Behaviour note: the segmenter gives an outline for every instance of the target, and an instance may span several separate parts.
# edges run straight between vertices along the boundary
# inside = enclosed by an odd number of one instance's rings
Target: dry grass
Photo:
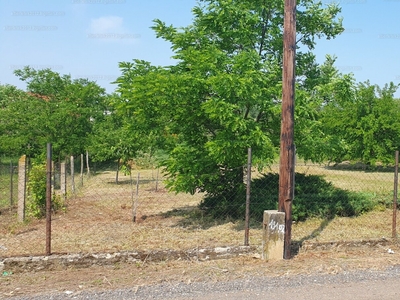
[[[161,182],[158,182],[156,191],[155,172],[141,170],[140,174],[141,182],[139,192],[136,196],[136,173],[132,179],[128,176],[121,176],[119,184],[115,184],[115,172],[105,172],[86,180],[75,196],[68,197],[66,211],[53,215],[52,228],[52,253],[105,252],[127,250],[187,249],[231,245],[242,245],[244,238],[243,222],[211,222],[202,216],[200,211],[196,208],[203,195],[175,195],[166,191]],[[392,210],[383,209],[382,211],[374,211],[356,218],[313,219],[293,224],[293,240],[300,241],[310,240],[315,241],[354,240],[390,237],[391,233]],[[21,224],[17,223],[14,212],[4,211],[0,216],[0,256],[43,254],[45,250],[45,220],[34,220]],[[304,172],[323,175],[339,187],[374,192],[378,190],[389,191],[393,188],[393,173],[367,173],[360,171],[331,170],[321,167],[304,167]],[[261,245],[262,227],[257,224],[250,232],[250,245]],[[137,207],[136,223],[132,222],[135,200]],[[302,170],[299,166],[297,172]]]
[[[121,177],[121,184],[115,185],[113,173],[104,173],[85,181],[76,196],[68,199],[66,212],[53,215],[52,232],[52,252],[96,252],[126,250],[184,249],[228,245],[239,245],[243,243],[243,222],[211,223],[194,209],[201,199],[201,195],[176,195],[165,192],[161,184],[156,192],[152,172],[141,171],[142,184],[137,198],[135,182],[132,186],[129,177]],[[360,269],[381,270],[400,263],[400,249],[398,244],[393,244],[394,255],[380,247],[369,247],[301,252],[289,261],[264,262],[249,256],[241,256],[233,259],[201,262],[195,261],[168,261],[156,263],[146,262],[131,264],[118,264],[110,266],[95,266],[85,269],[20,273],[0,277],[0,296],[31,295],[38,292],[73,291],[77,294],[81,291],[126,288],[138,289],[144,285],[163,283],[208,281],[215,282],[236,279],[249,279],[262,276],[288,276],[298,274],[316,274],[349,272]],[[299,241],[321,241],[356,240],[387,237],[391,234],[392,210],[382,209],[355,218],[313,219],[293,224],[293,239]],[[0,215],[0,256],[43,254],[45,247],[45,224],[43,220],[34,220],[21,224],[16,222],[15,211],[3,210]],[[323,175],[337,186],[359,191],[368,188],[373,192],[380,188],[385,192],[392,190],[392,175],[388,173],[366,174],[376,178],[370,180],[360,171],[347,172],[330,170],[323,168],[308,168],[305,172]],[[261,245],[261,229],[256,225],[250,232],[250,245]],[[138,198],[137,223],[132,222],[133,202]]]
[[[310,240],[318,242],[335,241],[348,241],[364,239],[389,238],[391,237],[392,215],[392,210],[385,210],[383,211],[373,211],[357,217],[337,217],[331,220],[321,219],[312,219],[293,225],[293,238],[296,240]]]
[[[394,182],[394,173],[387,170],[379,172],[371,172],[362,170],[362,166],[357,168],[355,166],[346,164],[339,165],[335,167],[329,167],[324,165],[314,164],[298,163],[296,166],[296,172],[299,173],[319,175],[323,176],[326,180],[332,182],[336,187],[352,191],[359,191],[377,193],[382,193],[386,194],[393,190]],[[274,165],[267,170],[269,171],[279,173],[279,165]]]

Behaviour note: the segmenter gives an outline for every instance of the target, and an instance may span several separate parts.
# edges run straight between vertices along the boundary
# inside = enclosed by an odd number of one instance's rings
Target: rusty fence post
[[[74,163],[74,156],[71,156],[70,159],[70,164],[71,180],[71,191],[72,195],[76,196],[75,195],[75,191],[76,191],[75,185],[74,172],[75,174]]]
[[[397,233],[396,229],[397,223],[397,208],[398,188],[398,175],[399,155],[399,151],[396,151],[395,154],[395,164],[394,183],[394,188],[393,207],[392,227],[392,237],[395,238],[397,237]]]
[[[14,184],[13,179],[14,171],[14,167],[11,161],[10,164],[10,209],[12,208],[14,203],[13,198],[14,195],[13,194]]]
[[[46,172],[46,255],[50,255],[51,253],[51,209],[52,187],[52,144],[48,142],[47,147],[47,151]]]
[[[83,181],[85,180],[83,180],[84,164],[84,156],[82,153],[80,156],[80,184],[81,188],[83,185]]]
[[[249,237],[250,209],[250,204],[251,184],[251,176],[252,156],[252,148],[248,148],[248,153],[247,174],[246,195],[245,221],[245,237],[244,244],[245,246],[249,246]]]
[[[132,177],[132,169],[131,171],[131,191],[132,209],[132,220],[134,223],[137,222],[137,210],[139,199],[139,187],[140,177],[140,173],[137,174],[136,187],[136,198],[134,198],[133,182]]]

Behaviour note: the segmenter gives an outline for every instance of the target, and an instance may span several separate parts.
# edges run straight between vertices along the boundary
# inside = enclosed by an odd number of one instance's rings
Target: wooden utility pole
[[[281,131],[280,150],[280,165],[279,188],[279,201],[278,210],[285,213],[285,232],[284,255],[284,259],[291,259],[291,254],[290,248],[291,242],[292,212],[292,203],[294,196],[295,153],[294,136],[294,109],[295,87],[295,55],[296,45],[295,41],[296,33],[296,0],[285,0],[284,11],[284,43],[283,56],[282,109]]]

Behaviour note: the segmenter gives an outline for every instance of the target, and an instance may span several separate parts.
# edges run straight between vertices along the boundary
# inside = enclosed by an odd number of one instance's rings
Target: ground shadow
[[[305,236],[299,240],[292,240],[291,245],[291,255],[294,256],[298,254],[305,241],[313,239],[319,236],[324,229],[332,222],[333,218],[334,217],[328,217],[330,218],[323,219],[320,224],[319,227],[314,230],[309,234]]]
[[[187,206],[173,209],[169,211],[158,214],[155,216],[160,216],[164,218],[175,217],[182,217],[173,227],[181,227],[185,228],[189,230],[196,230],[201,229],[206,230],[212,227],[221,225],[236,221],[229,217],[225,218],[215,218],[207,214],[207,212],[202,209],[198,205],[194,206]]]
[[[214,219],[209,216],[197,206],[186,206],[155,215],[153,216],[166,218],[175,217],[183,217],[175,224],[171,227],[182,227],[191,230],[200,230],[198,229],[206,230],[214,226],[217,226],[233,222],[235,225],[232,227],[237,231],[244,231],[245,227],[245,223],[244,220],[222,219]],[[331,222],[335,218],[330,217],[322,220],[318,228],[314,229],[311,233],[298,240],[292,240],[291,245],[291,256],[293,257],[299,254],[299,252],[302,247],[304,242],[318,237]],[[262,229],[262,222],[252,219],[250,222],[250,229]]]
[[[376,206],[377,201],[372,194],[360,193],[341,189],[336,187],[331,183],[326,181],[322,176],[297,173],[296,178],[295,195],[292,207],[292,219],[297,222],[305,221],[310,218],[321,218],[329,221],[336,216],[345,217],[356,216],[371,210]],[[245,212],[245,202],[246,196],[244,191],[243,195],[236,194],[231,197],[205,196],[199,205],[188,208],[178,208],[161,214],[163,217],[176,216],[182,217],[177,226],[181,226],[187,228],[208,228],[230,222],[235,223],[237,230],[244,230],[243,223]],[[251,188],[250,213],[251,227],[259,228],[262,224],[263,214],[265,210],[273,210],[277,209],[279,189],[279,175],[271,173],[253,180]]]

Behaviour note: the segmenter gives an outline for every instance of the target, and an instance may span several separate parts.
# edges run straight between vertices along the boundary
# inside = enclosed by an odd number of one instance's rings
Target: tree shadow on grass
[[[175,217],[182,217],[173,227],[182,227],[191,230],[196,230],[201,229],[206,230],[212,227],[221,225],[237,221],[230,218],[215,218],[209,215],[202,209],[197,206],[186,206],[158,214],[164,218]]]
[[[198,229],[206,230],[212,227],[222,225],[229,223],[234,223],[233,229],[237,231],[244,231],[245,227],[245,223],[244,220],[234,220],[230,218],[226,219],[216,219],[209,216],[197,206],[189,206],[176,209],[174,209],[164,213],[158,214],[164,218],[175,217],[183,217],[172,227],[182,227],[189,230],[200,230]],[[331,222],[335,218],[330,217],[322,220],[318,228],[314,229],[311,233],[298,240],[292,240],[291,247],[291,256],[297,256],[305,241],[313,239],[319,236],[322,232]],[[250,230],[255,229],[259,230],[262,229],[262,222],[251,218],[250,223]]]
[[[292,256],[294,256],[298,254],[305,241],[313,239],[319,236],[324,229],[331,223],[334,218],[332,217],[328,217],[330,218],[323,219],[320,224],[318,228],[314,229],[311,233],[305,236],[299,240],[292,240],[291,245],[291,252]]]
[[[299,250],[304,241],[314,238],[322,232],[336,216],[356,216],[373,209],[376,205],[377,201],[372,194],[348,191],[336,187],[321,176],[296,173],[295,188],[295,195],[292,207],[293,211],[292,216],[293,220],[298,222],[317,217],[323,219],[319,227],[302,239],[294,242]],[[241,195],[234,195],[230,198],[225,196],[221,199],[216,196],[204,198],[199,206],[194,206],[179,208],[160,214],[166,218],[174,216],[181,218],[176,225],[190,229],[206,229],[231,222],[235,224],[235,229],[239,231],[244,230],[245,202],[246,197],[245,192]],[[263,211],[277,209],[279,189],[279,174],[269,173],[252,181],[251,190],[250,215],[250,228],[258,229],[262,228]]]
[[[378,203],[377,196],[371,193],[356,192],[345,190],[335,187],[332,183],[325,180],[323,176],[315,175],[308,175],[300,173],[295,173],[295,194],[292,206],[293,211],[292,216],[293,220],[299,222],[312,218],[321,218],[322,220],[319,226],[309,234],[299,240],[292,241],[292,251],[293,255],[297,254],[305,241],[315,238],[327,227],[336,216],[343,217],[357,216],[374,209]],[[252,186],[253,215],[261,220],[264,209],[276,209],[278,200],[279,188],[279,174],[269,173],[260,178],[253,181]]]
[[[326,181],[322,176],[316,175],[308,175],[300,173],[296,173],[295,180],[295,194],[292,206],[292,219],[295,221],[303,221],[307,219],[315,217],[328,219],[337,216],[356,216],[373,209],[377,203],[376,195],[372,193],[355,192],[341,189],[336,187],[330,182]],[[269,173],[252,181],[251,188],[250,213],[250,217],[255,220],[262,222],[263,214],[265,210],[276,210],[278,206],[279,186],[279,175],[274,173]],[[245,215],[245,201],[246,197],[245,192],[241,195],[236,195],[229,198],[227,197],[220,198],[217,196],[209,197],[205,197],[200,206],[205,212],[205,214],[214,216],[215,218],[224,217],[228,217],[238,220],[243,220]]]

